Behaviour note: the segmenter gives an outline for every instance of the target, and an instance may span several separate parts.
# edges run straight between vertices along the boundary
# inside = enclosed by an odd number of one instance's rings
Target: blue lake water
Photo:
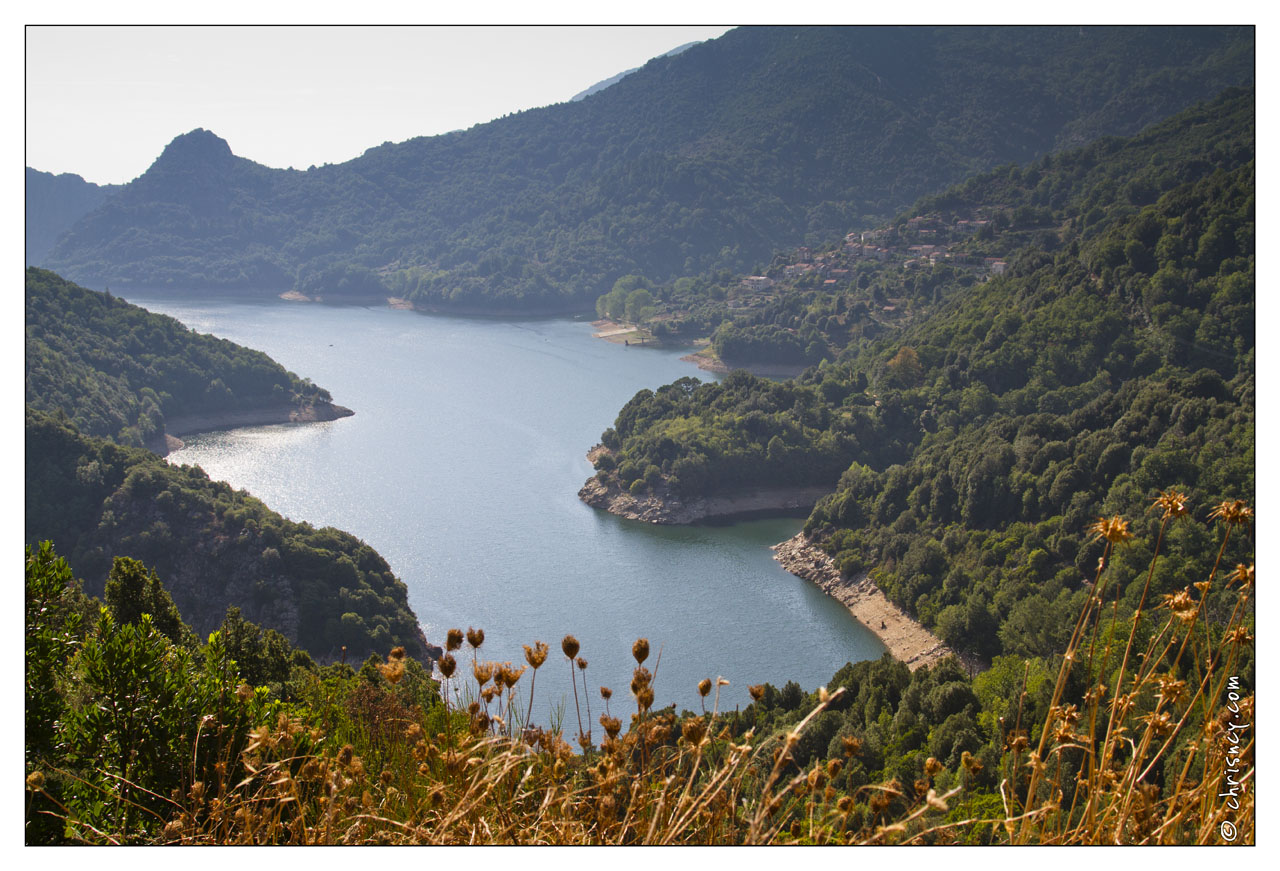
[[[657,704],[699,710],[698,680],[724,676],[721,709],[747,704],[749,683],[796,681],[808,691],[825,683],[845,662],[878,657],[885,648],[837,602],[777,566],[768,547],[800,531],[802,519],[757,520],[724,526],[664,527],[625,520],[589,508],[575,493],[593,471],[584,455],[634,392],[686,376],[711,377],[680,360],[681,351],[619,346],[593,338],[587,321],[552,319],[523,321],[435,316],[401,310],[233,300],[202,302],[138,295],[129,301],[268,354],[291,370],[324,386],[356,416],[326,423],[258,427],[193,436],[169,461],[201,465],[211,476],[247,490],[293,520],[344,528],[379,550],[409,589],[409,600],[431,642],[441,644],[448,627],[485,629],[484,658],[523,664],[523,645],[545,640],[553,651],[537,680],[534,720],[545,724],[566,703],[565,723],[576,729],[573,695],[559,641],[570,632],[582,643],[593,723],[601,711],[600,685],[614,688],[613,713],[633,711],[629,690],[632,642],[643,635],[651,642]]]

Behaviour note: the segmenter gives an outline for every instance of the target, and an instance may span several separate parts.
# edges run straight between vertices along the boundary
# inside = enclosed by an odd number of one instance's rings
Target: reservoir
[[[293,372],[326,388],[356,415],[333,422],[268,426],[190,436],[169,462],[199,465],[212,477],[245,489],[291,520],[344,529],[374,546],[408,587],[410,602],[432,644],[442,644],[448,627],[484,629],[481,658],[523,665],[523,645],[544,640],[552,650],[535,683],[534,720],[541,726],[561,719],[567,734],[577,734],[575,702],[560,641],[568,633],[579,639],[597,741],[602,685],[614,690],[610,711],[625,720],[634,707],[629,691],[632,642],[648,637],[657,706],[700,711],[697,681],[722,676],[721,710],[747,705],[749,684],[798,682],[807,692],[825,684],[845,662],[879,657],[885,647],[835,600],[779,567],[768,548],[801,530],[802,518],[755,520],[720,526],[669,527],[626,520],[589,508],[575,494],[593,471],[584,455],[633,394],[688,376],[713,378],[680,359],[684,351],[620,346],[594,338],[586,319],[509,320],[439,316],[381,307],[335,306],[239,299],[196,301],[137,294],[129,300],[192,327],[265,352]],[[473,687],[465,644],[458,672]],[[585,728],[588,700],[579,698]],[[528,672],[516,687],[527,694]]]

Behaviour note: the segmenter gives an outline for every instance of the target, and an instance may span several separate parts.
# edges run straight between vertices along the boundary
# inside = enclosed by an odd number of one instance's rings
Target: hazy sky
[[[591,85],[687,42],[716,38],[728,26],[598,27],[476,27],[30,26],[26,27],[26,166],[54,173],[73,172],[97,183],[124,183],[143,173],[173,137],[202,126],[227,140],[234,153],[272,167],[297,167],[346,161],[379,144],[466,128],[516,111],[565,101]]]

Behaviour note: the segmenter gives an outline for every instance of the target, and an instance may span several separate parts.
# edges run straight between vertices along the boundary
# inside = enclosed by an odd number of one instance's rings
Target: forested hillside
[[[360,658],[401,645],[416,658],[426,658],[427,645],[408,603],[405,586],[372,548],[343,531],[290,522],[248,494],[212,480],[198,467],[174,467],[151,452],[81,435],[65,418],[28,409],[26,415],[26,478],[25,541],[53,541],[93,594],[101,594],[114,557],[131,557],[156,570],[183,618],[201,636],[218,627],[230,606],[239,607],[247,619],[278,632],[319,659],[336,660],[344,654]]]
[[[1064,647],[1101,545],[1090,540],[1085,528],[1101,514],[1122,514],[1150,534],[1144,509],[1161,489],[1177,486],[1199,505],[1254,497],[1254,186],[1252,94],[1236,92],[1125,141],[1115,140],[983,177],[926,201],[925,208],[981,208],[1021,215],[976,244],[1008,248],[1008,269],[1001,275],[924,284],[902,277],[902,265],[887,279],[869,270],[867,284],[806,297],[827,326],[856,311],[848,302],[879,281],[895,281],[923,311],[899,328],[850,338],[839,356],[784,384],[736,373],[718,385],[687,380],[636,396],[621,412],[596,463],[601,479],[632,491],[684,496],[783,480],[817,481],[845,465],[833,494],[817,505],[806,527],[849,575],[868,571],[889,596],[952,644],[982,654],[1044,655]],[[1176,532],[1152,588],[1168,593],[1207,573],[1212,551],[1197,533]],[[1136,546],[1116,556],[1138,578],[1151,553]]]
[[[152,313],[116,297],[82,288],[48,271],[28,267],[25,282],[26,317],[25,402],[30,408],[62,412],[85,434],[108,438],[127,445],[154,446],[163,440],[167,421],[189,414],[215,418],[220,414],[268,409],[327,418],[350,412],[333,406],[329,392],[293,375],[265,354],[210,335],[197,334],[173,318]]]
[[[99,185],[86,181],[78,175],[67,173],[56,175],[27,167],[25,181],[25,198],[26,262],[27,266],[40,265],[61,235],[80,218],[102,204],[108,195],[118,189],[119,185]]]
[[[1106,134],[1129,134],[1225,87],[1253,82],[1253,36],[1250,28],[743,28],[648,65],[584,100],[520,113],[461,132],[380,146],[347,163],[298,171],[272,170],[234,156],[226,142],[202,129],[177,137],[147,172],[71,227],[44,264],[90,286],[159,286],[190,290],[235,287],[277,292],[297,287],[319,296],[401,296],[425,306],[456,306],[500,310],[585,310],[622,275],[639,274],[657,282],[767,262],[780,247],[821,243],[887,219],[920,196],[1000,163],[1023,161]]]

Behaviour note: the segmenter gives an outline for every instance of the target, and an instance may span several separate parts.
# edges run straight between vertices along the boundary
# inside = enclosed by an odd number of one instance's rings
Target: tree
[[[143,614],[150,614],[155,628],[172,642],[179,644],[193,640],[169,594],[164,588],[155,572],[136,560],[126,557],[116,557],[105,585],[104,597],[107,608],[114,621],[121,626],[138,624]]]

